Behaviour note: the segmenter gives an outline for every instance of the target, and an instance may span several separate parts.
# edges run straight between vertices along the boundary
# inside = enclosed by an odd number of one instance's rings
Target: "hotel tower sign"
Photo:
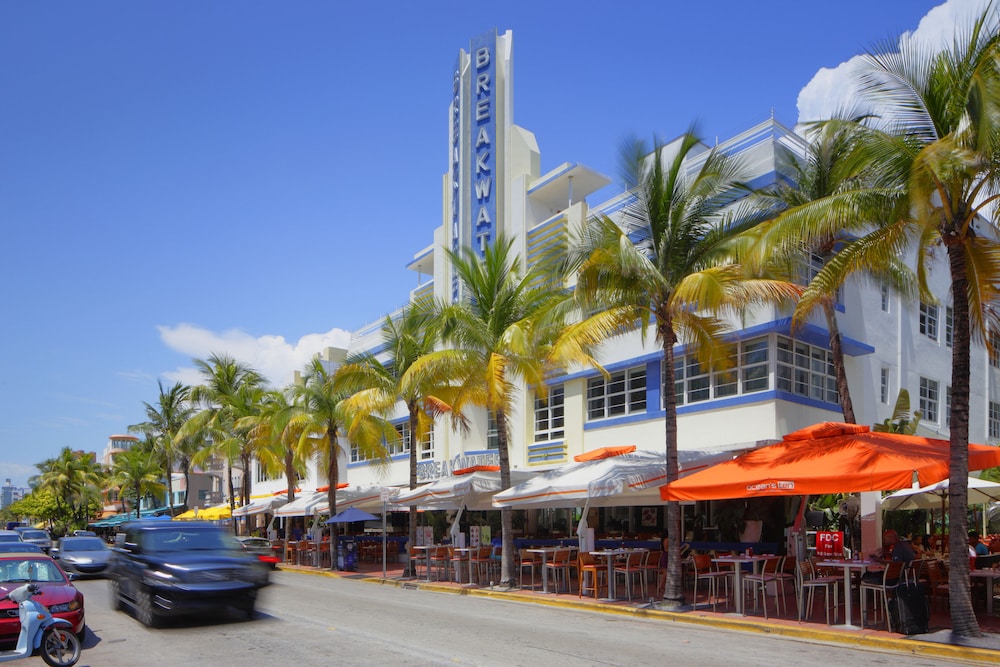
[[[506,78],[510,69],[511,32],[498,36],[495,29],[471,40],[469,52],[461,50],[454,69],[450,110],[450,157],[449,176],[450,186],[449,209],[452,251],[458,252],[463,245],[474,248],[480,256],[495,239],[502,209],[498,202],[504,191],[503,174],[503,154],[508,105]],[[457,276],[452,275],[452,300],[459,298]]]

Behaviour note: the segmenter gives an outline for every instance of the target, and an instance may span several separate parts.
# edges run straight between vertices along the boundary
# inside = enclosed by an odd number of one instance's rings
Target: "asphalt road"
[[[276,572],[273,585],[263,592],[255,619],[216,618],[174,619],[157,629],[147,629],[126,613],[111,611],[106,580],[77,581],[85,596],[89,631],[79,665],[101,667],[148,665],[270,666],[369,665],[547,665],[696,665],[700,667],[768,666],[774,667],[816,664],[936,666],[949,663],[940,660],[861,650],[777,637],[708,628],[653,619],[643,619],[470,596],[417,590],[292,572]]]

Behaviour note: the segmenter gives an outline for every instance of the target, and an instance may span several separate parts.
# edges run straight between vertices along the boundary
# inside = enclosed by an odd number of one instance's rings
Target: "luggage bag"
[[[919,585],[910,583],[900,583],[894,590],[895,594],[889,605],[892,630],[906,635],[923,634],[928,632],[929,620],[929,608],[927,599],[923,590]]]

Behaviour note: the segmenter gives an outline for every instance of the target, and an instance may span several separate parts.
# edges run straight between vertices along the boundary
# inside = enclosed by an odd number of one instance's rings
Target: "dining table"
[[[1000,578],[1000,569],[975,569],[970,572],[971,578],[986,579],[986,609],[988,617],[993,615],[993,592],[995,580]]]
[[[845,622],[843,626],[850,629],[859,629],[860,626],[853,625],[852,620],[851,570],[867,571],[870,566],[878,564],[876,561],[865,559],[828,559],[816,562],[816,567],[837,568],[842,568],[844,573],[845,609]]]
[[[734,605],[736,613],[743,614],[743,594],[741,581],[743,564],[750,563],[754,574],[757,574],[757,564],[770,559],[775,556],[766,554],[755,555],[741,554],[717,556],[711,559],[713,563],[722,564],[728,564],[733,566],[734,574]]]
[[[542,559],[541,568],[542,570],[543,594],[549,593],[548,586],[547,568],[546,565],[548,556],[555,553],[555,552],[568,549],[570,547],[536,547],[534,548],[529,548],[525,550],[527,553],[540,554]]]

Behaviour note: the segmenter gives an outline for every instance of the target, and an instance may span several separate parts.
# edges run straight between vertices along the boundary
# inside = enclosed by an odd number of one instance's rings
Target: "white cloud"
[[[837,110],[856,104],[852,74],[855,68],[865,66],[859,55],[833,68],[822,68],[800,92],[798,97],[799,123],[830,118]],[[919,43],[938,48],[950,43],[954,35],[955,27],[967,25],[969,18],[982,12],[989,0],[950,0],[932,9],[921,20],[916,30],[902,34],[900,40],[915,40]]]
[[[230,330],[219,333],[193,325],[184,323],[174,326],[158,326],[161,338],[169,348],[194,358],[206,359],[213,354],[226,354],[253,367],[264,375],[272,385],[279,387],[290,383],[294,371],[303,369],[312,357],[328,347],[347,348],[351,338],[350,332],[336,328],[325,333],[304,335],[294,344],[287,342],[283,336],[269,335],[255,337],[240,330]],[[201,384],[202,378],[195,367],[181,367],[162,375],[170,381],[193,385]]]
[[[5,461],[0,461],[0,470],[3,470],[3,480],[10,479],[13,486],[18,487],[26,487],[28,478],[39,474],[39,471],[35,465],[29,465],[17,462]]]

